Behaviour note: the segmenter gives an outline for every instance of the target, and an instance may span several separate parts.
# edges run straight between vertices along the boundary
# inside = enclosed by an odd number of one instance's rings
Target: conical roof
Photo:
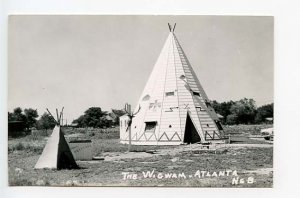
[[[67,169],[78,168],[78,166],[75,161],[73,155],[63,134],[59,125],[56,125],[51,135],[48,140],[46,145],[34,168],[37,169],[41,169],[45,168],[52,169]]]
[[[214,110],[211,106],[208,98],[186,56],[174,33],[174,29],[170,28],[170,32],[144,89],[139,100],[135,112],[140,107],[139,111],[132,120],[131,131],[133,144],[179,144],[184,142],[185,136],[192,133],[186,133],[187,128],[190,129],[188,125],[192,124],[196,132],[199,136],[194,138],[203,142],[222,139],[220,132],[221,126]],[[188,114],[192,122],[187,122]],[[124,142],[128,141],[128,137],[122,141]]]

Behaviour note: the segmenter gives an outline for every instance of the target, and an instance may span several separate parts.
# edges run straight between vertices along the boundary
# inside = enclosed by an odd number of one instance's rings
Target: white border
[[[188,196],[195,197],[215,196],[224,197],[281,197],[285,196],[296,197],[300,196],[299,179],[299,136],[300,132],[298,123],[300,116],[299,104],[300,98],[300,66],[299,62],[300,56],[299,44],[300,32],[300,17],[299,6],[296,0],[285,1],[281,0],[194,0],[187,1],[181,0],[109,0],[105,1],[83,0],[3,0],[0,7],[1,19],[0,23],[1,49],[0,85],[1,93],[0,135],[1,187],[1,197],[46,197],[60,196],[84,197],[88,196],[103,197],[119,197],[124,195],[134,197],[146,196],[161,197],[184,197]],[[185,188],[90,188],[18,187],[7,187],[7,108],[7,42],[7,16],[10,14],[94,14],[98,15],[105,14],[142,14],[213,15],[244,15],[275,16],[275,114],[275,118],[274,183],[274,189],[231,189],[225,188],[221,189]]]

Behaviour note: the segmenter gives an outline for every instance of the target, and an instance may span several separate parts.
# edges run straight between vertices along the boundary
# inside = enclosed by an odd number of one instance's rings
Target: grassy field
[[[272,187],[273,183],[273,146],[260,141],[251,140],[246,137],[250,134],[257,134],[261,127],[267,128],[271,126],[231,126],[224,129],[231,133],[233,144],[227,146],[215,152],[192,149],[188,146],[132,146],[132,152],[128,153],[127,146],[119,143],[118,136],[118,128],[101,130],[89,129],[66,129],[65,132],[67,139],[81,138],[92,139],[93,143],[93,155],[104,157],[104,161],[78,161],[78,165],[82,168],[74,170],[34,170],[33,168],[39,157],[47,140],[46,139],[51,132],[49,131],[34,131],[32,134],[25,137],[14,139],[9,139],[8,156],[9,178],[9,185],[14,186],[40,185],[43,186],[154,186],[205,187]],[[156,154],[150,154],[146,152],[150,150],[156,150],[160,152]],[[150,177],[144,177],[148,171],[154,174]],[[237,184],[232,184],[233,179],[239,183]],[[228,172],[236,170],[235,174]],[[223,177],[224,171],[227,171]],[[246,146],[250,144],[254,146]]]

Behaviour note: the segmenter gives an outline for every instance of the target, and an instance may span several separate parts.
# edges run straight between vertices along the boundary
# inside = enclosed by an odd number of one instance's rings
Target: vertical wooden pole
[[[131,149],[131,120],[132,122],[131,118],[132,120],[131,105],[127,103],[125,105],[125,110],[127,113],[129,118],[128,123],[128,125],[127,128],[128,126],[129,138],[128,150],[130,153]]]
[[[58,113],[58,109],[56,109],[57,121],[57,122],[60,126],[60,118]]]
[[[63,113],[64,107],[63,107],[60,114],[59,121],[60,125],[63,126]]]
[[[130,153],[131,149],[131,126],[127,126],[129,127],[129,143],[128,150]],[[128,119],[130,119],[129,122],[131,122],[131,117]]]
[[[129,118],[129,122],[131,124],[127,127],[129,127],[129,149],[128,147],[130,153],[131,149],[131,137],[132,139],[131,134],[131,125],[132,119],[131,106],[132,105],[128,104],[128,108]]]

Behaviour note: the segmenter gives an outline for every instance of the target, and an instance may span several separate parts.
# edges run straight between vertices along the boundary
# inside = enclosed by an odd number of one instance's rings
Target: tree
[[[94,128],[102,126],[101,125],[101,117],[106,116],[107,114],[107,112],[103,112],[100,107],[92,107],[90,108],[84,112],[85,119],[85,124],[90,127],[94,127]]]
[[[72,121],[74,122],[71,123],[77,123],[78,127],[87,127],[85,126],[84,117],[85,119],[84,115],[81,115],[80,117]]]
[[[17,136],[21,135],[25,133],[25,135],[29,133],[30,133],[30,130],[29,129],[34,126],[35,126],[36,122],[36,119],[38,116],[37,110],[34,110],[30,108],[29,109],[25,109],[23,114],[23,110],[19,107],[18,107],[14,109],[12,113],[10,112],[8,112],[8,121],[10,122],[9,125],[9,134],[13,136]]]
[[[232,105],[236,103],[232,101],[231,101],[219,103],[218,102],[214,100],[213,102],[212,100],[212,106],[216,112],[217,113],[223,116],[224,118],[221,120],[223,124],[227,124],[228,117],[231,113],[230,108],[231,110]],[[232,122],[232,116],[230,119],[230,122]]]
[[[9,121],[14,121],[14,118],[13,113],[9,112],[8,113],[8,121],[11,122]]]
[[[77,119],[73,121],[73,123],[77,123],[79,127],[92,127],[97,128],[108,127],[109,125],[109,123],[106,117],[108,113],[106,111],[102,111],[100,107],[91,107],[84,112],[84,115],[81,116]]]
[[[21,121],[25,123],[26,121],[26,117],[23,113],[22,109],[19,107],[15,108],[13,111],[13,113],[8,113],[8,121]]]
[[[230,111],[232,116],[236,118],[236,124],[250,124],[254,123],[255,116],[256,114],[256,109],[255,102],[253,99],[249,99],[245,98],[238,101],[234,104],[231,106]],[[234,119],[230,118],[232,122],[232,120]]]
[[[37,122],[37,129],[51,129],[55,127],[56,123],[56,122],[52,116],[45,112]]]
[[[257,113],[255,117],[255,123],[260,123],[264,122],[266,118],[271,117],[273,118],[273,105],[274,107],[273,103],[265,105],[264,105],[258,108],[257,109]]]
[[[29,108],[30,109],[25,109],[24,111],[26,119],[26,126],[28,129],[35,126],[37,121],[36,119],[38,118],[38,114],[37,110],[36,110]]]
[[[127,113],[123,110],[113,109],[112,108],[112,112],[115,116],[113,123],[116,125],[119,125],[119,118],[125,114]]]
[[[227,116],[226,124],[231,125],[237,124],[238,122],[238,120],[237,115],[231,114]]]
[[[106,128],[110,126],[111,122],[109,122],[105,116],[102,116],[97,124],[97,128]]]

